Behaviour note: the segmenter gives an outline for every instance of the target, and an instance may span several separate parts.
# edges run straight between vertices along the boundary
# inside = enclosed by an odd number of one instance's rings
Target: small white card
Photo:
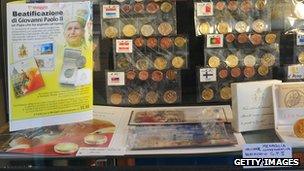
[[[103,18],[106,19],[120,18],[120,9],[119,5],[103,5]]]
[[[108,72],[107,74],[108,86],[121,86],[125,85],[125,73],[123,72]]]
[[[304,32],[301,32],[297,33],[297,45],[300,46],[304,45]]]
[[[304,79],[304,65],[298,64],[299,65],[294,65],[288,66],[288,72],[287,79],[289,80],[293,80]]]
[[[223,47],[223,34],[208,34],[207,37],[207,48],[216,48]]]
[[[197,16],[213,16],[214,12],[212,11],[214,11],[213,4],[212,2],[199,2],[201,3],[196,3],[197,5]]]
[[[133,51],[133,40],[131,39],[117,39],[116,42],[116,53],[132,53]]]
[[[217,81],[217,79],[216,68],[201,68],[200,71],[200,82],[213,82]]]

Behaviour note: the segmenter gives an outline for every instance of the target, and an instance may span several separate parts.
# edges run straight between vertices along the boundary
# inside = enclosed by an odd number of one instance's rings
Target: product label
[[[290,80],[304,79],[304,65],[298,64],[299,65],[294,65],[288,66],[288,72],[287,79]]]
[[[116,53],[132,53],[133,51],[133,40],[129,39],[118,39],[120,40],[116,40]]]
[[[200,82],[213,82],[217,81],[217,77],[215,76],[217,76],[216,72],[216,68],[204,68],[200,69]]]
[[[107,77],[108,82],[108,86],[121,86],[125,85],[125,73],[123,72],[108,72]]]
[[[103,5],[103,18],[108,19],[116,18],[120,18],[120,10],[119,5]]]
[[[297,45],[301,46],[304,45],[304,33],[302,32],[303,33],[298,33],[297,36]]]
[[[211,2],[200,2],[202,3],[197,3],[197,16],[213,16],[213,3]]]
[[[223,34],[208,34],[207,37],[207,48],[216,48],[223,47]]]

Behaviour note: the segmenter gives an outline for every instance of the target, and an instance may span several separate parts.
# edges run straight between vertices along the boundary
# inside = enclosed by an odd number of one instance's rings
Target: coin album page
[[[275,129],[277,134],[280,138],[283,141],[291,144],[295,147],[303,146],[303,136],[304,136],[302,119],[304,118],[303,107],[304,109],[304,94],[303,90],[304,88],[304,84],[299,82],[294,83],[289,83],[275,84],[273,87],[274,112],[275,116]]]

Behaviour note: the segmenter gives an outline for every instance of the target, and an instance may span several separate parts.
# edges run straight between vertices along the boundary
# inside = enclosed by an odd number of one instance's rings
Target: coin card
[[[302,81],[304,78],[304,65],[302,64],[294,64],[292,65],[288,65],[284,66],[285,78],[286,81]]]
[[[59,82],[63,85],[68,85],[75,86],[76,82],[76,80],[78,68],[75,62],[65,62],[62,66],[61,75],[60,73],[60,78]]]

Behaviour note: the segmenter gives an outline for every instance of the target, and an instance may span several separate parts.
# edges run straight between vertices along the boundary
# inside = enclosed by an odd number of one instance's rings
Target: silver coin
[[[75,69],[67,69],[66,71],[65,69],[64,76],[67,78],[71,78],[73,76],[74,72]]]
[[[78,60],[77,58],[76,64],[78,68],[83,68],[85,66],[86,62],[86,58],[81,56]]]

